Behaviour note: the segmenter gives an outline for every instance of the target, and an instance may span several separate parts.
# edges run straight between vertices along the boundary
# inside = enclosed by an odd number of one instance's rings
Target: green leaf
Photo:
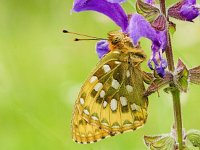
[[[198,147],[194,147],[190,141],[188,141],[184,144],[186,144],[183,149],[184,150],[199,150],[199,148]]]
[[[186,136],[186,140],[187,142],[191,142],[191,143],[194,147],[198,147],[200,150],[200,131],[198,130],[191,130],[187,132]]]
[[[152,136],[144,136],[145,144],[152,150],[174,150],[176,146],[176,142],[172,135],[170,134],[164,134],[166,135]]]
[[[174,73],[174,82],[176,86],[180,91],[187,92],[188,86],[188,84],[189,72],[187,68],[181,60],[180,58],[178,61],[178,63]]]

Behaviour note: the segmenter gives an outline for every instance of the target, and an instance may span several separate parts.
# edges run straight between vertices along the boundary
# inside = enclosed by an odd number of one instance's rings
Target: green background
[[[78,149],[85,150],[108,150],[112,149],[119,150],[124,149],[128,150],[139,149],[141,150],[146,149],[143,143],[143,135],[150,135],[154,134],[167,133],[171,130],[173,119],[172,100],[170,96],[160,90],[160,97],[155,94],[151,95],[148,112],[149,116],[146,125],[142,128],[134,132],[127,133],[103,140],[95,144],[85,145],[81,145],[74,143],[71,139],[71,134],[70,124],[73,105],[77,97],[80,87],[98,60],[95,50],[95,41],[90,41],[74,42],[73,39],[78,36],[62,34],[62,30],[66,29],[77,32],[100,37],[106,37],[107,33],[110,31],[119,29],[113,22],[103,15],[94,12],[72,13],[70,16],[70,12],[73,2],[72,0],[31,0],[27,1],[21,0],[1,0],[0,12],[0,150],[66,150]],[[192,23],[177,21],[177,31],[173,37],[173,46],[176,63],[179,56],[190,68],[200,64],[200,21],[199,18]],[[189,93],[180,95],[182,99],[183,121],[186,130],[193,128],[200,129],[200,111],[199,107],[200,103],[200,86],[190,84]],[[150,58],[150,49],[151,41],[142,38],[142,47]],[[129,2],[123,5],[129,13],[133,10]],[[146,62],[142,65],[146,71],[150,71],[146,66]]]

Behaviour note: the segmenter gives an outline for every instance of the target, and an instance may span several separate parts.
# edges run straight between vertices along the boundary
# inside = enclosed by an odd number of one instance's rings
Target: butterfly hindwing
[[[104,138],[109,137],[109,133],[104,130],[102,130],[97,126],[89,124],[86,120],[82,118],[81,114],[79,114],[77,108],[75,108],[74,113],[72,128],[72,137],[74,141],[80,143],[84,144],[91,143],[99,141],[99,140]]]
[[[127,61],[129,57],[129,54],[123,54],[124,56],[118,52],[114,51],[114,52],[111,51],[98,63],[96,68],[89,77],[86,81],[81,90],[75,105],[73,119],[72,121],[73,139],[78,142],[83,143],[89,143],[97,141],[106,137],[116,135],[116,134],[134,130],[141,126],[145,123],[147,116],[147,109],[148,101],[146,97],[143,97],[144,87],[142,76],[140,74],[140,69],[136,67],[131,63]]]

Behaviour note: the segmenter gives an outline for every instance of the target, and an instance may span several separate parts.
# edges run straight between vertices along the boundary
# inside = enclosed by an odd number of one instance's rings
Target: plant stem
[[[175,90],[171,92],[172,94],[173,100],[174,112],[175,124],[175,128],[177,131],[177,137],[179,145],[179,150],[182,150],[183,148],[182,135],[183,137],[182,132],[182,123],[181,110],[180,95],[180,93],[178,89]]]
[[[182,121],[181,110],[180,95],[180,91],[176,88],[174,84],[170,84],[170,87],[175,88],[175,90],[171,91],[172,96],[173,100],[174,115],[175,125],[175,129],[177,134],[177,138],[179,145],[179,150],[182,150],[183,148],[183,143],[182,126]],[[168,27],[168,22],[167,24],[166,22],[166,26],[167,42],[167,46],[165,51],[168,64],[168,67],[169,71],[174,72],[175,69],[174,64],[173,54],[171,42],[171,39]],[[169,21],[169,19],[166,15],[166,7],[165,0],[160,0],[160,6],[162,14],[167,18],[167,22]]]
[[[174,70],[174,64],[173,55],[171,42],[171,38],[169,32],[168,25],[166,22],[166,25],[167,29],[166,27],[167,33],[166,32],[167,36],[167,46],[165,51],[168,64],[169,71],[173,72]],[[169,19],[166,15],[166,11],[165,0],[160,0],[160,6],[162,14],[167,18],[167,21],[169,21]]]

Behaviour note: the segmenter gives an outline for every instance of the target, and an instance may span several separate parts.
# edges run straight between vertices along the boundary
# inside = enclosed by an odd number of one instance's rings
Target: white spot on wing
[[[131,71],[127,70],[126,75],[128,77],[130,77],[130,72]]]
[[[114,79],[112,81],[112,87],[116,89],[118,89],[120,85],[118,81]]]
[[[101,140],[103,139],[98,139],[96,140],[97,142]]]
[[[104,125],[106,126],[109,126],[109,124],[105,122],[100,123]]]
[[[131,107],[132,111],[140,111],[141,109],[142,108],[134,103],[130,105],[132,106]]]
[[[103,104],[104,109],[107,105],[107,101],[104,101]]]
[[[109,65],[103,65],[103,69],[105,73],[109,72],[111,69]]]
[[[84,101],[85,102],[83,98],[80,98],[80,101],[81,105],[84,105]]]
[[[120,101],[122,106],[127,106],[127,98],[125,97],[120,97]]]
[[[115,64],[121,64],[121,62],[119,61],[115,61]]]
[[[115,51],[112,53],[119,54],[121,53],[119,51]]]
[[[113,125],[112,128],[120,128],[120,126],[118,125]]]
[[[134,131],[130,129],[128,130],[126,130],[122,133],[126,133],[132,131]]]
[[[105,95],[105,91],[103,89],[100,93],[100,97],[103,98],[104,98]]]
[[[95,116],[91,116],[92,119],[97,121],[99,119]]]
[[[110,107],[112,111],[115,111],[117,108],[117,100],[116,99],[112,99],[110,103]]]
[[[103,84],[101,83],[97,83],[94,88],[94,90],[98,92],[103,86]]]
[[[86,109],[84,109],[83,112],[87,115],[89,115],[89,111]]]
[[[126,88],[128,92],[133,92],[133,87],[130,85],[126,85]]]
[[[92,76],[90,80],[90,84],[91,83],[95,82],[98,78],[96,76]]]

